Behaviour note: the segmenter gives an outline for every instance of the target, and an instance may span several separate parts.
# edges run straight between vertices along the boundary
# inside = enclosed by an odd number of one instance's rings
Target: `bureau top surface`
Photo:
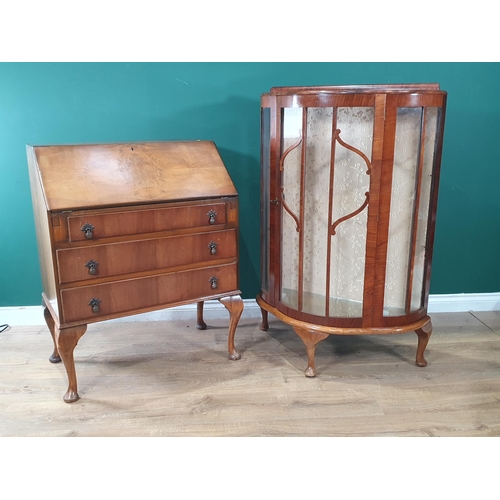
[[[69,145],[57,146],[27,146],[30,168],[35,168],[40,178],[47,208],[52,211],[82,209],[185,200],[238,195],[214,143],[210,141],[190,141],[168,142]]]

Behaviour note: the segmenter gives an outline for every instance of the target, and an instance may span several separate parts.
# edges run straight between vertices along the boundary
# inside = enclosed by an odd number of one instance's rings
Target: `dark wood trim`
[[[380,195],[380,187],[382,167],[384,136],[384,128],[386,109],[386,102],[387,98],[385,94],[376,95],[374,114],[374,134],[372,146],[372,166],[370,176],[370,203],[368,207],[366,243],[365,254],[365,268],[363,298],[363,323],[365,326],[373,324],[374,306],[375,302],[374,289],[376,277],[375,270],[377,251],[378,228]]]
[[[446,111],[446,105],[447,97],[444,96],[439,112],[438,123],[438,140],[435,147],[435,153],[433,173],[433,179],[431,187],[430,203],[427,228],[426,255],[426,259],[424,269],[423,306],[425,310],[427,310],[430,287],[432,261],[434,246],[435,231],[438,203],[438,194],[440,177],[442,154],[444,135],[444,127]]]
[[[374,297],[372,326],[380,326],[383,317],[386,274],[388,240],[392,191],[393,171],[395,144],[395,135],[397,119],[397,103],[393,96],[388,95],[385,110],[384,136],[379,189],[378,220],[376,247],[376,255],[374,269],[374,276],[373,293]]]
[[[380,93],[381,91],[386,94],[393,93],[406,93],[417,92],[421,93],[430,92],[434,93],[439,91],[440,87],[438,83],[414,83],[410,84],[382,84],[331,86],[324,86],[296,87],[292,86],[286,87],[272,87],[269,94],[282,96],[298,94],[303,95],[314,95],[328,93],[340,94],[345,93],[353,94],[372,93]]]
[[[279,170],[279,163],[281,144],[281,111],[277,103],[276,97],[269,97],[269,104],[271,109],[270,120],[270,187],[269,191],[271,200],[267,200],[270,204],[269,211],[270,209],[270,241],[277,242],[277,244],[271,246],[269,254],[269,279],[270,295],[273,304],[276,304],[279,299],[281,280],[281,250],[280,237],[282,229],[281,220],[281,209],[279,205],[275,203],[271,203],[272,200],[278,200],[281,189],[281,176]]]
[[[298,275],[298,310],[302,312],[303,306],[303,300],[304,288],[303,284],[304,280],[304,247],[305,197],[306,156],[307,132],[307,116],[308,112],[307,108],[303,108],[302,113],[302,140],[301,149],[300,182],[299,213],[300,211],[299,219],[300,223],[299,228],[299,252]]]
[[[329,187],[328,220],[328,228],[331,228],[332,224],[333,198],[335,174],[334,176],[335,162],[336,142],[334,139],[334,135],[337,128],[337,108],[334,108],[332,114],[332,138],[331,145],[330,164]],[[326,278],[325,282],[326,286],[325,295],[325,316],[330,317],[330,298],[331,276],[331,258],[332,236],[328,231],[326,263]]]
[[[416,253],[417,235],[419,224],[418,218],[421,199],[421,194],[425,148],[426,126],[427,108],[423,108],[422,111],[421,125],[420,142],[418,165],[416,175],[416,181],[414,205],[413,210],[411,234],[410,245],[411,249],[409,259],[408,274],[405,305],[406,314],[410,314],[411,310],[411,303],[413,287],[414,269],[415,259]]]
[[[284,108],[303,107],[301,108],[323,107],[349,107],[353,106],[358,107],[373,107],[376,95],[370,94],[363,95],[363,94],[354,95],[350,94],[345,95],[337,94],[316,94],[312,95],[300,94],[294,95],[286,95],[278,97],[280,106]]]

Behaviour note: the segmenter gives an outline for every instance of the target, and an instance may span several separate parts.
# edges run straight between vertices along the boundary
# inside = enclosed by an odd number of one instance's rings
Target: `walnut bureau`
[[[197,303],[197,327],[204,330],[203,302],[217,298],[229,312],[228,352],[231,360],[241,358],[234,346],[235,331],[243,309],[238,280],[238,195],[214,143],[209,141],[162,142],[44,146],[26,146],[42,278],[44,315],[54,342],[54,351],[49,360],[54,363],[62,360],[70,383],[63,399],[67,404],[79,400],[73,351],[90,323],[191,303]]]

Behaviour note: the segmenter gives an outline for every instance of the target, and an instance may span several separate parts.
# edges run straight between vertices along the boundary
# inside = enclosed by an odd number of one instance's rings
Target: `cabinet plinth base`
[[[308,363],[305,373],[305,377],[315,377],[317,373],[314,360],[316,347],[319,342],[325,339],[330,335],[376,335],[406,333],[414,330],[418,337],[418,341],[415,364],[420,367],[427,367],[427,362],[424,356],[424,352],[426,348],[432,333],[432,325],[430,317],[426,316],[416,322],[395,327],[382,327],[350,328],[332,327],[312,324],[289,317],[274,307],[269,305],[259,294],[256,299],[261,309],[262,317],[261,330],[267,331],[269,327],[268,320],[268,313],[270,313],[278,319],[291,326],[303,342],[306,348]]]

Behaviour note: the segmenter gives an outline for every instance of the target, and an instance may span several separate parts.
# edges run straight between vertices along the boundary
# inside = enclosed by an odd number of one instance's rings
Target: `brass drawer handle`
[[[216,289],[217,287],[218,278],[215,276],[211,276],[208,281],[211,283],[211,287],[212,289]]]
[[[101,301],[100,299],[96,298],[92,298],[88,304],[90,306],[91,306],[93,314],[94,313],[98,313],[100,310],[99,305]]]
[[[85,223],[81,228],[81,232],[82,230],[85,234],[85,238],[88,239],[92,239],[93,237],[93,231],[95,228],[92,224],[88,223]]]
[[[217,243],[216,243],[212,241],[212,242],[209,243],[208,247],[211,255],[215,255],[217,252]]]
[[[206,215],[208,216],[209,220],[209,224],[211,224],[211,225],[216,223],[215,217],[217,216],[217,212],[213,211],[215,210],[210,210]]]
[[[93,275],[97,274],[97,270],[98,262],[97,262],[94,260],[90,260],[85,263],[85,266],[89,269],[89,274]]]

